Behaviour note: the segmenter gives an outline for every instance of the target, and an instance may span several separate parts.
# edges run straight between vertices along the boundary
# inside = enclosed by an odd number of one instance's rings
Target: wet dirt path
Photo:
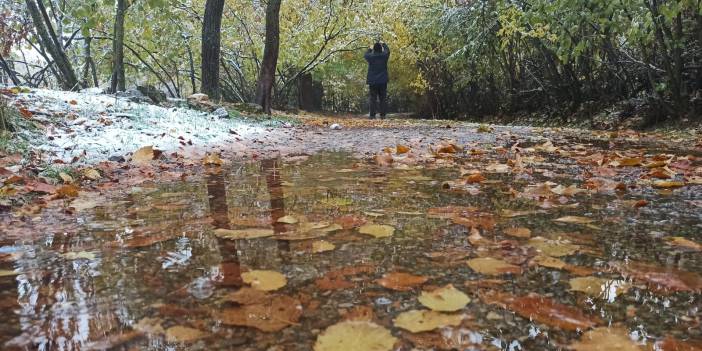
[[[702,163],[694,151],[621,135],[611,139],[547,130],[500,127],[478,134],[475,125],[452,125],[330,130],[326,128],[275,128],[254,139],[234,140],[238,145],[210,147],[226,161],[220,166],[168,155],[143,165],[120,163],[110,166],[121,181],[85,186],[79,196],[49,201],[40,211],[4,214],[0,239],[0,343],[2,349],[87,350],[107,349],[192,350],[347,350],[341,346],[329,347],[325,340],[336,338],[349,349],[388,350],[560,350],[594,350],[616,345],[623,350],[699,350],[702,282]]]

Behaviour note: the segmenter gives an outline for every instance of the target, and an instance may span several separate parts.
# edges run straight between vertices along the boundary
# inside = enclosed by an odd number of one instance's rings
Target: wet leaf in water
[[[225,296],[224,300],[234,302],[239,304],[244,305],[260,304],[270,300],[271,296],[264,291],[252,288],[247,287],[243,287],[230,295]]]
[[[429,310],[411,310],[413,311],[404,312],[400,314],[395,318],[394,323],[396,327],[404,329],[414,333],[430,331],[449,326],[459,326],[465,318],[465,315],[461,314],[449,314],[437,312]]]
[[[613,265],[620,273],[626,277],[630,277],[637,281],[645,283],[653,290],[663,292],[669,291],[676,292],[681,291],[698,292],[702,292],[702,277],[696,273],[684,271],[674,268],[636,262],[631,262],[627,263],[614,263]]]
[[[671,189],[684,187],[686,185],[684,182],[676,181],[657,181],[653,183],[653,187],[655,188],[664,189]]]
[[[372,322],[360,321],[344,321],[329,327],[319,335],[314,346],[314,351],[391,351],[397,340],[388,330]]]
[[[376,238],[384,238],[392,236],[394,234],[395,228],[391,226],[387,225],[382,225],[368,224],[360,227],[359,229],[359,233],[368,235],[372,236]]]
[[[299,300],[283,295],[275,295],[270,297],[266,302],[246,305],[240,307],[224,309],[214,315],[225,325],[253,327],[265,332],[274,332],[279,331],[297,323],[302,315],[302,307]]]
[[[351,321],[363,321],[370,322],[375,319],[375,313],[372,307],[366,306],[355,306],[349,311],[343,315],[344,320]]]
[[[367,222],[364,218],[353,215],[346,215],[336,219],[334,222],[339,225],[341,225],[343,229],[351,229],[359,227],[363,225]]]
[[[321,253],[335,250],[336,246],[328,241],[320,240],[312,243],[312,252],[315,253]]]
[[[702,341],[682,341],[678,340],[671,336],[666,337],[666,338],[655,343],[654,348],[655,351],[698,351],[702,350]]]
[[[467,295],[454,287],[454,286],[450,284],[446,286],[430,292],[424,291],[421,294],[418,298],[419,302],[426,307],[434,311],[443,312],[454,312],[463,309],[471,300]]]
[[[529,240],[528,245],[536,249],[544,255],[554,257],[559,257],[568,256],[573,254],[577,252],[580,248],[579,246],[563,240],[551,240],[541,237],[535,237]]]
[[[446,219],[450,219],[455,217],[460,216],[465,213],[475,212],[479,209],[475,207],[451,206],[443,207],[432,208],[427,211],[427,217],[429,218]]]
[[[444,350],[448,351],[457,350],[472,350],[474,346],[478,346],[479,344],[472,342],[477,340],[470,337],[466,337],[467,330],[459,329],[454,329],[448,330],[444,329],[431,332],[413,333],[403,332],[403,338],[409,341],[417,348],[421,350]]]
[[[162,326],[162,320],[155,318],[147,318],[142,319],[131,327],[135,330],[146,334],[155,335],[163,335],[166,333]]]
[[[574,216],[564,216],[566,217],[562,217],[555,220],[554,221],[563,223],[578,224],[589,224],[594,222],[594,220],[586,217]]]
[[[197,329],[181,326],[174,326],[166,330],[166,341],[170,343],[190,343],[200,339],[207,335],[202,331]]]
[[[70,252],[62,254],[63,257],[68,260],[74,260],[83,259],[92,260],[96,258],[96,254],[93,252],[81,251],[79,252]]]
[[[532,264],[544,267],[558,269],[562,269],[568,266],[567,263],[559,259],[544,255],[538,255],[531,260],[531,264]]]
[[[393,273],[385,274],[382,278],[377,280],[378,284],[384,287],[392,290],[401,291],[408,291],[413,289],[413,288],[421,285],[428,281],[428,277],[422,276],[417,276],[410,274],[398,272]]]
[[[136,164],[146,164],[153,160],[155,157],[153,146],[145,146],[135,151],[132,157],[132,162]]]
[[[204,161],[202,161],[204,165],[209,165],[220,166],[224,164],[224,162],[221,158],[220,155],[212,153],[213,154],[207,154],[203,160]]]
[[[671,238],[667,238],[667,240],[668,244],[674,246],[692,250],[695,251],[702,251],[702,244],[700,244],[694,241],[681,237],[669,237]]]
[[[527,228],[523,228],[519,227],[521,228],[507,228],[503,230],[504,233],[510,236],[521,238],[529,238],[531,235],[531,230]]]
[[[22,273],[10,270],[0,270],[0,277],[15,276],[20,274]]]
[[[582,336],[579,341],[574,343],[569,346],[569,349],[576,351],[607,351],[611,350],[624,351],[644,351],[645,349],[631,340],[629,333],[624,327],[601,327],[585,332]]]
[[[250,228],[248,229],[239,230],[219,229],[215,229],[214,234],[218,237],[224,239],[238,240],[241,239],[253,239],[269,237],[275,235],[274,230],[270,229],[260,228]]]
[[[289,224],[296,224],[300,221],[298,219],[292,216],[288,215],[278,219],[276,222],[278,223]]]
[[[523,272],[519,266],[513,265],[501,260],[492,258],[476,258],[468,261],[468,266],[473,270],[479,273],[489,275],[516,274],[520,274]]]
[[[537,295],[515,296],[507,293],[495,292],[489,292],[480,296],[483,303],[498,305],[514,312],[526,319],[533,320],[539,323],[558,328],[570,331],[585,330],[589,329],[601,323],[600,317],[587,315],[577,308],[561,304],[549,298]]]
[[[260,270],[255,270],[243,273],[242,274],[242,279],[245,283],[250,284],[252,288],[264,291],[274,291],[284,287],[287,283],[287,278],[283,274],[274,271]]]
[[[629,285],[625,282],[621,280],[614,280],[595,277],[589,276],[591,277],[584,277],[574,278],[569,281],[571,291],[579,291],[593,297],[601,297],[606,300],[611,301],[617,296],[626,293],[629,289]]]

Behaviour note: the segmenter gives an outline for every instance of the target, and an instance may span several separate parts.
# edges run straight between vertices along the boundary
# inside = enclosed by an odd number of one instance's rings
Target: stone
[[[151,99],[154,103],[159,104],[163,103],[167,101],[167,97],[165,93],[151,85],[146,85],[142,86],[138,86],[135,88],[145,96]]]
[[[224,107],[220,107],[213,112],[211,113],[215,116],[222,119],[227,118],[229,117],[229,113]]]

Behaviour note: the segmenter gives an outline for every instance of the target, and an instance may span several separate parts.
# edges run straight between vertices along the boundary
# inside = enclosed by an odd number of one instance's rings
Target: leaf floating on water
[[[694,241],[681,237],[671,237],[666,239],[669,245],[675,246],[696,251],[702,251],[702,244],[700,244]]]
[[[550,268],[558,269],[562,269],[568,266],[567,263],[559,259],[544,255],[538,255],[532,259],[531,263],[540,266]]]
[[[259,304],[270,300],[271,296],[264,291],[252,288],[246,287],[242,287],[242,288],[233,293],[229,294],[224,298],[225,300],[237,303],[243,305]]]
[[[336,246],[333,244],[329,242],[323,240],[319,240],[312,243],[312,252],[315,253],[321,253],[335,250]]]
[[[132,162],[138,164],[146,164],[153,160],[155,157],[153,146],[145,146],[135,151],[132,157]]]
[[[226,325],[252,327],[265,332],[276,332],[286,328],[297,323],[302,315],[302,307],[299,300],[283,295],[273,295],[266,301],[262,303],[250,304],[235,308],[231,308],[225,309],[215,314],[216,318]]]
[[[287,278],[283,274],[273,271],[257,270],[242,273],[242,278],[245,283],[250,284],[252,288],[264,291],[274,291],[284,287],[287,283]]]
[[[613,327],[609,328],[605,327],[601,327],[589,331],[583,334],[580,340],[569,346],[569,349],[576,351],[607,351],[611,350],[624,351],[644,351],[645,349],[631,340],[629,333],[625,328],[619,327]]]
[[[422,276],[416,276],[411,274],[396,272],[392,273],[386,274],[382,278],[377,280],[378,284],[384,287],[392,290],[401,291],[408,291],[413,289],[413,288],[421,285],[428,281],[428,277]]]
[[[519,227],[521,228],[508,228],[503,230],[504,233],[510,236],[521,238],[529,238],[531,235],[531,230],[527,228],[523,228]]]
[[[614,280],[595,277],[584,277],[574,278],[569,281],[571,291],[579,291],[593,297],[601,297],[606,300],[611,301],[617,296],[626,293],[629,289],[629,285],[625,282],[621,280]]]
[[[471,299],[464,293],[454,287],[454,286],[450,284],[442,288],[437,289],[431,292],[423,291],[418,299],[421,304],[434,311],[441,312],[454,312],[462,309],[471,302]]]
[[[490,258],[476,258],[468,261],[468,266],[473,270],[479,273],[489,275],[516,274],[520,274],[523,272],[519,266],[513,265],[498,259]]]
[[[96,258],[96,254],[93,252],[81,251],[79,252],[70,252],[62,254],[63,257],[68,260],[74,260],[83,259],[92,260]]]
[[[429,331],[449,326],[457,326],[461,324],[465,317],[463,314],[448,314],[427,310],[411,310],[413,311],[404,312],[397,316],[394,322],[395,326],[409,331],[415,333]]]
[[[567,241],[559,240],[551,240],[541,237],[536,237],[529,240],[528,245],[536,249],[543,254],[547,256],[555,257],[559,257],[568,256],[573,254],[577,252],[580,248],[580,246],[571,243]]]
[[[698,351],[702,350],[702,341],[699,340],[695,341],[682,341],[678,340],[671,336],[666,337],[666,338],[655,343],[653,349],[656,351]]]
[[[587,315],[580,310],[574,307],[561,304],[549,298],[537,295],[515,296],[507,293],[495,292],[491,292],[481,295],[482,303],[498,305],[514,312],[526,319],[530,319],[542,324],[570,331],[585,330],[589,329],[603,322],[596,316],[591,316]]]
[[[289,224],[296,224],[300,221],[298,219],[292,216],[288,215],[278,219],[276,222],[278,223]]]
[[[22,273],[10,270],[0,270],[0,277],[13,276],[15,276],[20,274]]]
[[[314,346],[314,351],[391,351],[397,340],[388,330],[372,322],[360,321],[344,321],[329,327],[319,335]]]
[[[686,185],[684,182],[676,181],[657,181],[653,183],[653,187],[655,188],[664,189],[671,189],[684,187]]]
[[[166,341],[170,343],[190,343],[194,341],[199,340],[207,335],[202,331],[197,329],[181,326],[175,326],[166,330]]]
[[[594,222],[595,221],[591,219],[586,217],[574,216],[564,216],[566,217],[562,217],[555,220],[554,221],[563,223],[578,224],[590,224]]]
[[[360,227],[359,229],[359,233],[368,235],[372,236],[376,238],[384,238],[392,236],[394,234],[395,228],[391,226],[387,225],[382,225],[368,224]]]
[[[646,283],[651,289],[664,292],[669,291],[678,292],[682,291],[695,292],[702,292],[702,277],[696,273],[684,271],[675,268],[659,266],[645,263],[631,262],[627,263],[616,263],[612,265],[625,277],[630,277],[640,282]]]
[[[256,228],[251,228],[247,229],[239,230],[219,229],[215,229],[214,234],[218,237],[224,239],[238,240],[243,239],[253,239],[269,237],[275,234],[272,229]]]

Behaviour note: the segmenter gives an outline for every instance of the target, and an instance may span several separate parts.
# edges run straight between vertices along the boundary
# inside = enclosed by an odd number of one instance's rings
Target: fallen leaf
[[[239,304],[244,305],[260,304],[270,300],[272,297],[267,292],[260,290],[252,288],[247,287],[243,287],[236,291],[226,296],[223,300],[234,302]]]
[[[395,228],[391,226],[387,225],[366,224],[359,228],[359,233],[368,235],[372,236],[376,238],[384,238],[392,236],[394,234]]]
[[[586,217],[574,216],[564,216],[566,217],[562,217],[555,220],[554,221],[563,223],[578,224],[589,224],[594,222],[595,221],[591,219]]]
[[[211,165],[220,166],[224,164],[224,162],[220,157],[218,154],[207,154],[203,161],[202,161],[204,165]]]
[[[74,185],[69,184],[60,187],[55,191],[56,195],[60,198],[73,198],[78,197],[79,193],[79,191],[78,187]]]
[[[695,251],[702,251],[702,244],[700,244],[694,241],[681,237],[670,237],[666,239],[669,245],[675,246],[688,249]]]
[[[503,230],[504,233],[510,236],[521,238],[529,238],[531,235],[531,230],[527,228],[507,228]]]
[[[375,314],[373,308],[368,306],[356,306],[343,315],[344,320],[349,321],[363,321],[370,322],[375,319]]]
[[[410,150],[410,148],[404,145],[398,144],[396,147],[396,152],[398,155],[401,154],[405,154],[409,152]]]
[[[652,289],[664,292],[669,291],[676,292],[680,291],[697,292],[702,292],[702,277],[696,273],[684,271],[675,268],[636,262],[629,262],[627,263],[614,263],[613,265],[622,275],[647,284]]]
[[[468,266],[473,270],[479,273],[489,275],[516,274],[520,274],[523,272],[519,266],[513,265],[498,259],[490,258],[476,258],[468,261]]]
[[[501,306],[516,313],[526,319],[535,321],[539,323],[569,331],[587,330],[602,322],[599,317],[587,315],[580,310],[570,306],[561,304],[549,298],[537,295],[515,296],[508,293],[504,293],[493,291],[481,295],[481,300],[487,304],[493,304]]]
[[[269,237],[275,234],[274,230],[270,229],[258,228],[250,228],[248,229],[239,230],[219,229],[215,229],[214,234],[218,237],[224,239],[238,240],[241,239],[253,239]]]
[[[562,240],[551,240],[541,237],[535,237],[529,240],[528,245],[534,248],[544,255],[554,257],[559,257],[568,256],[573,254],[577,252],[580,248],[580,246],[573,244],[568,241]]]
[[[569,281],[571,291],[579,291],[593,297],[599,297],[612,302],[616,296],[626,293],[629,289],[630,286],[625,282],[621,280],[614,280],[595,277],[589,276],[591,277],[584,277],[574,278]]]
[[[569,349],[576,351],[607,351],[611,350],[624,351],[644,351],[645,349],[631,340],[627,329],[620,327],[601,327],[585,332],[580,340],[570,345]]]
[[[96,258],[96,254],[93,252],[81,251],[79,252],[69,252],[62,254],[63,257],[68,260],[74,260],[83,259],[92,260]]]
[[[198,340],[202,338],[207,335],[202,331],[197,329],[181,326],[174,326],[166,330],[166,341],[170,343],[190,343],[194,341]]]
[[[669,336],[664,339],[656,342],[653,349],[656,351],[698,351],[702,350],[702,341],[684,341],[678,340],[671,336]]]
[[[322,240],[317,240],[319,241],[314,241],[312,244],[312,252],[315,253],[321,253],[335,250],[336,246],[333,244],[329,242]]]
[[[298,219],[292,216],[288,215],[278,219],[276,222],[278,223],[289,224],[296,224],[300,221]]]
[[[102,178],[100,172],[94,169],[87,169],[82,172],[84,178],[95,181],[96,180],[98,180]]]
[[[395,327],[404,329],[414,333],[429,331],[449,326],[459,326],[465,318],[465,315],[461,314],[449,314],[437,312],[429,310],[411,310],[413,311],[404,312],[398,315],[394,320]]]
[[[145,146],[135,151],[132,157],[132,162],[138,164],[145,164],[150,163],[150,161],[154,160],[155,156],[153,146]]]
[[[410,274],[398,272],[393,273],[385,274],[382,278],[377,280],[377,283],[382,286],[389,289],[399,291],[408,291],[413,289],[413,288],[421,285],[428,281],[428,277],[422,276],[417,276]]]
[[[226,325],[252,327],[265,332],[276,332],[286,328],[297,323],[302,315],[302,307],[299,300],[283,295],[275,295],[263,303],[251,304],[233,308],[227,308],[215,313],[215,318],[219,320]]]
[[[314,351],[391,351],[397,340],[388,330],[374,323],[365,321],[344,321],[331,326],[319,335],[314,346]]]
[[[63,182],[67,184],[73,183],[74,181],[73,177],[68,174],[64,172],[60,172],[59,175]]]
[[[287,283],[287,278],[283,274],[274,271],[260,270],[255,270],[243,273],[242,274],[242,279],[245,283],[250,284],[252,288],[264,291],[274,291],[284,287]]]
[[[15,276],[20,274],[22,273],[10,270],[0,270],[0,277]]]
[[[544,255],[538,255],[531,260],[531,263],[540,266],[550,268],[558,269],[562,269],[566,267],[567,263],[559,259]]]
[[[454,286],[450,284],[446,286],[430,292],[424,291],[421,294],[418,298],[419,302],[426,307],[434,311],[441,312],[454,312],[463,309],[471,300],[467,295],[454,287]]]
[[[663,189],[667,189],[680,188],[685,186],[685,182],[675,181],[657,181],[653,183],[653,187],[656,188]]]

